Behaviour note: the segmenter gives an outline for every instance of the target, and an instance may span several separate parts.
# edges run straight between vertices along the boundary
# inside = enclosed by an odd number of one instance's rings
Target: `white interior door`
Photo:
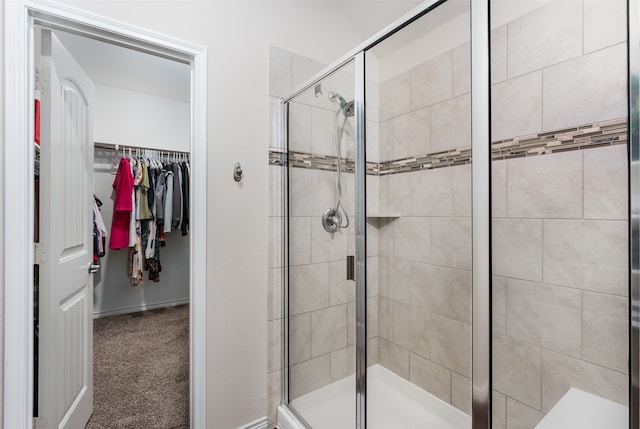
[[[49,78],[44,78],[41,107],[41,189],[40,242],[47,255],[44,262],[40,264],[39,383],[38,389],[39,417],[44,418],[47,428],[83,429],[92,413],[93,383],[92,276],[89,272],[93,250],[92,210],[93,172],[92,113],[94,85],[52,31],[42,30],[40,72]]]

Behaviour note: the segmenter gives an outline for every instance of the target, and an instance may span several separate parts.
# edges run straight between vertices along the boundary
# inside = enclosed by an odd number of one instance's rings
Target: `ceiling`
[[[190,69],[188,65],[123,47],[56,30],[57,35],[83,69],[96,84],[135,91],[178,100],[188,101],[190,97]],[[420,0],[333,0],[339,9],[364,41],[372,36],[420,4]]]
[[[469,23],[468,19],[465,28],[453,28],[452,24],[457,16],[469,13],[470,5],[469,0],[450,0],[440,5],[422,17],[373,48],[371,52],[379,58],[384,58],[406,48],[413,49],[414,53],[423,50],[430,45],[438,45],[443,47],[443,50],[451,49],[454,46],[448,46],[450,38],[431,37],[439,28],[446,27],[452,27],[451,31],[468,33],[469,29]],[[422,45],[418,51],[410,44],[417,41],[423,41]],[[465,39],[468,40],[468,34]]]
[[[366,40],[423,2],[419,0],[395,0],[391,1],[387,0],[337,0],[338,6],[343,12],[347,19],[353,26],[356,31],[362,36],[362,41]]]
[[[186,101],[190,100],[190,66],[185,64],[115,45],[56,30],[55,33],[61,41],[95,84],[130,90],[162,97]]]

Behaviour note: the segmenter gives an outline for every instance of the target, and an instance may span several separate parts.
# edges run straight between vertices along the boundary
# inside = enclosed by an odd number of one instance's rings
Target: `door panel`
[[[368,264],[367,285],[371,296],[377,284],[374,305],[368,305],[367,324],[370,341],[367,351],[370,366],[367,372],[367,429],[392,427],[454,429],[471,428],[472,340],[472,202],[471,99],[470,0],[444,2],[366,51],[366,162],[378,165],[376,173],[367,184],[367,202],[378,202],[378,213],[369,207],[367,243],[377,243],[376,261]]]
[[[41,178],[41,243],[47,250],[48,260],[40,265],[40,345],[38,398],[39,402],[38,415],[45,419],[48,428],[81,428],[85,426],[92,412],[93,385],[92,380],[92,283],[88,268],[92,259],[92,166],[93,162],[91,116],[93,101],[93,84],[51,31],[42,30],[41,70],[49,84],[42,93]]]
[[[85,215],[77,209],[83,206],[86,194],[85,181],[86,169],[82,168],[82,159],[86,143],[85,139],[86,133],[87,107],[83,96],[71,82],[61,82],[62,98],[62,105],[65,109],[65,113],[61,118],[61,137],[62,150],[66,155],[63,160],[67,173],[61,182],[61,193],[64,211],[64,215],[60,226],[63,230],[63,239],[62,256],[75,253],[85,242],[87,225]]]
[[[628,129],[627,49],[624,45],[625,31],[619,32],[619,39],[601,39],[585,29],[605,15],[608,23],[600,25],[597,35],[613,35],[613,30],[626,28],[625,1],[583,2],[559,1],[540,7],[522,8],[516,17],[508,4],[497,2],[491,6],[491,74],[494,81],[491,108],[493,150],[491,192],[493,199],[491,239],[493,271],[492,290],[492,391],[494,427],[512,428],[558,427],[558,415],[573,428],[595,426],[593,415],[607,415],[603,428],[616,429],[638,427],[629,423],[629,244],[627,135]],[[549,30],[544,33],[534,30],[543,25]]]
[[[355,424],[355,334],[355,281],[349,273],[347,258],[355,253],[354,103],[355,68],[352,61],[324,79],[313,88],[302,93],[288,103],[288,235],[288,351],[287,360],[289,375],[289,403],[311,427],[332,429],[353,428]]]

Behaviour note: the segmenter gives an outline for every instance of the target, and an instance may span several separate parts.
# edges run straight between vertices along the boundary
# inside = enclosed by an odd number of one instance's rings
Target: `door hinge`
[[[47,249],[45,245],[41,243],[34,243],[34,263],[38,265],[45,264],[48,260],[48,253]]]
[[[33,417],[33,423],[32,425],[33,429],[46,429],[46,419],[43,417]]]
[[[35,69],[35,90],[42,92],[47,92],[49,88],[49,74],[47,70],[37,67]]]

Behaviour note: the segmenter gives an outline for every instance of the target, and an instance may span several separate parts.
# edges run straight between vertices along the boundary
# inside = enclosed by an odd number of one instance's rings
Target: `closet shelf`
[[[388,218],[393,219],[402,217],[400,216],[402,215],[398,212],[379,212],[375,213],[371,213],[367,214],[367,218]]]

